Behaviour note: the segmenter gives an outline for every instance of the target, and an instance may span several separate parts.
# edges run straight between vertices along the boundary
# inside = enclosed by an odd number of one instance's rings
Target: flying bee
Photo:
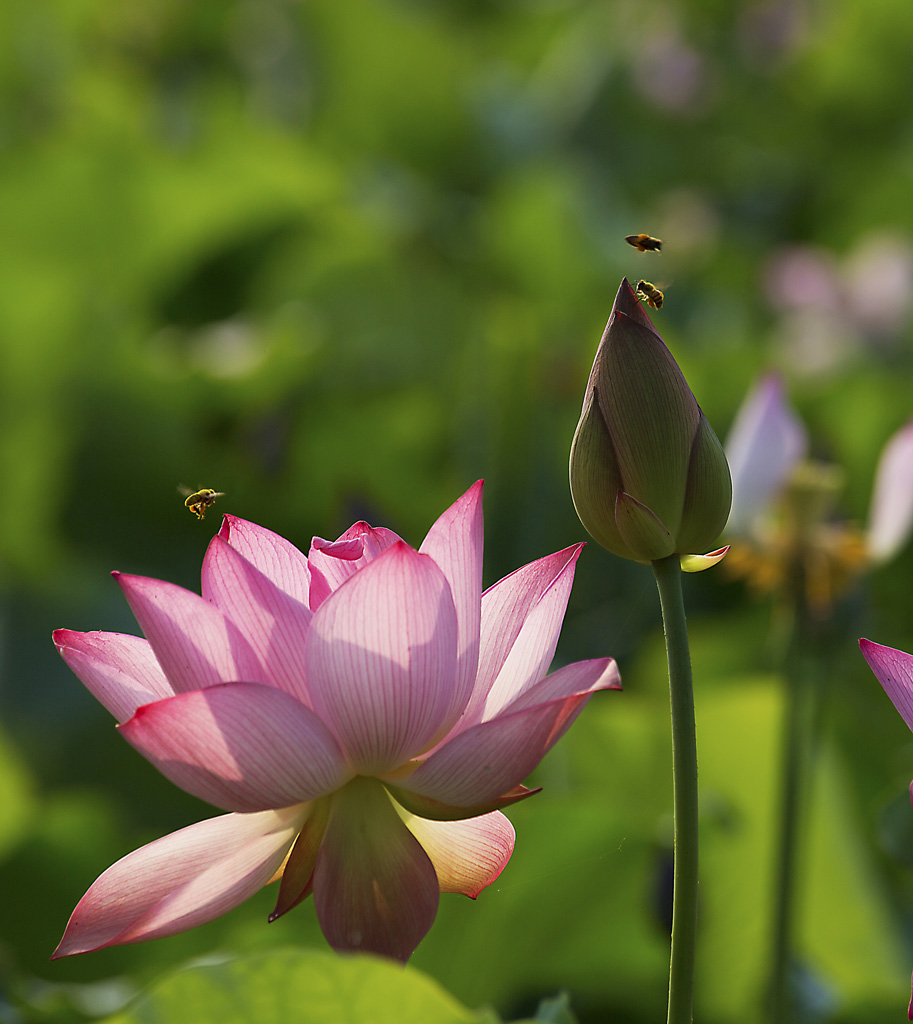
[[[662,247],[662,240],[642,233],[638,234],[625,236],[625,241],[636,248],[640,252],[660,252]]]
[[[188,488],[179,486],[179,491],[186,496],[184,504],[198,519],[203,520],[207,509],[220,497],[224,496],[226,492],[218,492],[209,488],[203,488],[193,492]]]
[[[651,307],[655,309],[659,309],[663,306],[664,297],[663,292],[652,283],[644,280],[639,280],[636,286],[636,291],[637,297],[644,301]]]

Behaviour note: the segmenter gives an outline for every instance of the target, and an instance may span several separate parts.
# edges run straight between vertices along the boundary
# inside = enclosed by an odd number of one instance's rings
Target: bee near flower
[[[218,492],[209,488],[204,488],[194,491],[182,486],[179,491],[185,498],[184,505],[200,520],[204,520],[206,510],[220,497],[225,496],[225,492]]]

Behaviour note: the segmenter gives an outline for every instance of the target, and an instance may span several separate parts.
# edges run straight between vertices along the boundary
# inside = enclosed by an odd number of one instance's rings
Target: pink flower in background
[[[873,349],[886,350],[901,347],[913,305],[913,245],[908,234],[895,228],[877,228],[859,236],[847,253],[841,253],[819,246],[800,244],[775,249],[766,265],[762,285],[770,304],[779,313],[773,340],[793,374],[817,376],[846,366]]]
[[[726,531],[733,543],[727,565],[732,574],[744,576],[760,592],[776,591],[804,577],[809,604],[819,612],[829,609],[864,570],[893,559],[907,542],[913,525],[913,420],[896,431],[884,446],[877,464],[866,530],[862,530],[838,515],[838,498],[843,486],[843,471],[839,466],[807,460],[808,440],[805,427],[787,402],[780,377],[771,374],[761,378],[742,403],[725,446],[733,481],[732,509]]]
[[[742,403],[725,446],[733,481],[733,501],[727,532],[733,534],[749,534],[787,484],[808,451],[807,431],[785,397],[781,379],[774,373],[761,378]],[[913,527],[913,421],[909,421],[892,435],[882,450],[877,463],[867,525],[863,542],[867,561],[878,565],[893,558],[905,544]]]
[[[913,522],[913,420],[895,432],[883,448],[878,461],[870,505],[866,536],[867,553],[872,563],[881,564],[892,559],[907,542]]]
[[[913,731],[913,656],[905,652],[878,644],[863,638],[859,642],[862,653],[883,688],[908,727]],[[913,994],[908,1009],[908,1019],[913,1020]],[[909,790],[913,801],[913,782]]]
[[[515,832],[498,809],[532,794],[520,783],[569,727],[595,690],[621,688],[616,666],[609,658],[574,663],[548,675],[582,544],[531,563],[482,593],[482,521],[480,481],[438,519],[417,552],[390,531],[357,523],[334,543],[315,538],[308,556],[274,533],[229,515],[206,551],[201,596],[166,582],[124,574],[116,577],[146,637],[56,630],[55,641],[65,660],[96,698],[118,719],[121,735],[173,783],[230,814],[199,822],[129,854],[98,877],[72,914],[55,957],[176,934],[221,916],[277,877],[280,882],[273,920],[313,893],[318,921],[329,943],[338,950],[375,952],[406,961],[433,923],[441,891],[475,896],[498,877],[512,854]]]
[[[735,535],[747,533],[786,483],[790,475],[807,451],[808,443],[805,428],[785,399],[782,381],[776,374],[768,374],[760,379],[742,402],[725,445],[732,478],[733,498],[726,532]]]

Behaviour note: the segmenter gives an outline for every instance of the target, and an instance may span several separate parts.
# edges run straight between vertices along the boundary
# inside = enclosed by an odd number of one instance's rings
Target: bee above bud
[[[636,248],[640,252],[660,252],[662,247],[662,240],[645,234],[625,235],[625,241]]]

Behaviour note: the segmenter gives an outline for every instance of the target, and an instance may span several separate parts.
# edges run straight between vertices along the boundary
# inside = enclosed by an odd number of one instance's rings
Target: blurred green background
[[[194,956],[299,943],[324,949],[309,903],[267,928],[272,891],[188,936],[48,963],[72,907],[101,870],[137,845],[210,814],[135,755],[52,649],[52,628],[137,630],[109,569],[148,574],[196,588],[201,557],[224,509],[267,526],[306,548],[312,534],[333,538],[357,518],[393,528],[415,545],[438,514],[477,478],[486,477],[486,583],[583,537],[567,491],[567,457],[587,373],[621,276],[650,278],[667,292],[655,322],[721,437],[758,372],[779,368],[821,454],[846,467],[845,513],[864,520],[879,447],[913,412],[911,313],[913,298],[913,8],[901,0],[753,0],[743,3],[570,0],[145,0],[6,0],[0,9],[0,1021],[75,1022],[112,1012],[133,991]],[[657,603],[650,573],[589,545],[582,556],[559,653],[562,662],[612,653],[620,662],[626,693],[599,695],[535,777],[544,793],[512,810],[519,845],[507,872],[474,903],[450,895],[413,962],[471,1006],[491,1005],[508,1018],[530,1012],[540,997],[565,986],[581,1021],[644,1022],[662,1018],[668,958],[663,924],[671,807],[668,701]],[[832,639],[814,795],[804,818],[797,952],[808,1020],[876,1022],[902,1019],[913,955],[913,740],[854,647],[858,636],[913,650],[910,550],[847,599]],[[761,1020],[772,872],[780,687],[772,651],[770,610],[720,570],[686,580],[696,672],[704,837],[697,1019],[707,1024]],[[228,492],[202,524],[183,509],[178,484]],[[637,254],[622,237],[641,230],[665,239],[662,256]]]

